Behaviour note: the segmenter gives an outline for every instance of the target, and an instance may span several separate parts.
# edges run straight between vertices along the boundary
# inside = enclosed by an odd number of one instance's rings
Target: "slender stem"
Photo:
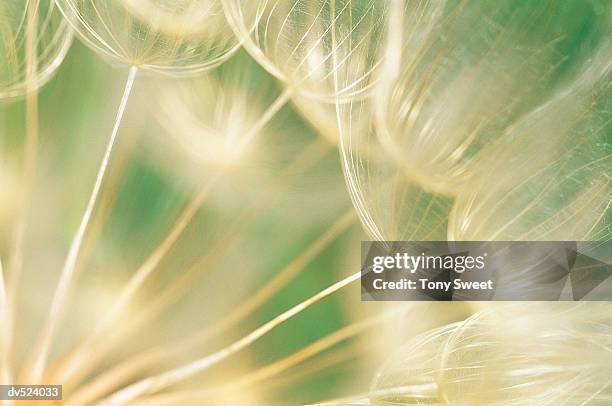
[[[81,246],[97,201],[118,133],[119,128],[122,120],[137,72],[137,67],[131,67],[129,73],[121,101],[118,109],[110,138],[102,161],[85,211],[78,229],[71,244],[50,309],[49,318],[38,346],[35,353],[34,362],[29,374],[29,383],[34,384],[40,382],[45,368],[50,347],[62,316],[73,278],[76,264]]]
[[[306,361],[313,358],[341,342],[349,340],[371,327],[388,319],[391,314],[398,313],[396,309],[395,312],[389,312],[356,322],[333,332],[315,341],[285,357],[264,366],[236,380],[225,383],[221,386],[195,390],[188,390],[173,392],[145,399],[154,404],[156,400],[164,401],[168,404],[175,404],[204,403],[214,397],[220,398],[223,393],[241,391],[246,387],[271,378],[289,370]],[[143,404],[148,403],[143,400]]]
[[[99,403],[105,406],[128,404],[144,395],[155,393],[173,384],[178,383],[199,373],[222,361],[253,343],[277,327],[322,299],[330,295],[360,278],[361,272],[359,271],[321,291],[308,299],[289,309],[232,344],[214,353],[195,361],[152,377],[146,378],[126,387]]]
[[[209,326],[202,332],[205,337],[212,333],[216,335],[234,325],[263,305],[286,286],[301,271],[315,258],[355,222],[356,216],[353,207],[343,215],[318,238],[307,247],[294,259],[253,295],[247,299],[234,309],[217,324],[212,326]]]
[[[307,380],[308,377],[317,376],[321,376],[316,374],[322,373],[326,374],[330,372],[331,368],[355,360],[364,350],[360,342],[355,342],[342,348],[327,353],[318,357],[315,362],[304,363],[295,367],[278,377],[267,382],[264,389],[266,392],[271,393],[277,388],[292,385],[297,382],[301,383]]]
[[[299,364],[321,353],[339,343],[354,337],[366,330],[406,311],[402,307],[400,310],[394,309],[372,317],[348,325],[325,336],[279,360],[265,366],[235,381],[225,384],[220,387],[193,391],[185,391],[185,394],[190,394],[196,397],[202,398],[213,393],[238,390],[276,375],[278,375]]]
[[[289,100],[293,92],[291,88],[287,87],[267,109],[257,122],[249,130],[240,141],[235,149],[240,150],[246,148],[276,114]]]

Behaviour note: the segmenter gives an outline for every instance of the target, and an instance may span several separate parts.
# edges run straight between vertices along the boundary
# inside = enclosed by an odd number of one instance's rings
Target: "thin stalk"
[[[358,335],[364,331],[388,318],[389,314],[377,315],[358,322],[348,325],[325,336],[289,355],[254,371],[234,381],[229,382],[217,388],[211,388],[196,390],[189,390],[174,392],[164,395],[143,399],[143,404],[147,404],[146,400],[154,404],[156,400],[164,401],[168,404],[177,404],[201,403],[205,402],[213,397],[222,395],[226,393],[238,391],[255,384],[272,378],[320,354],[334,346],[352,338]]]
[[[223,318],[219,324],[205,330],[217,334],[236,324],[272,298],[277,293],[285,287],[302,270],[349,227],[355,222],[356,218],[354,210],[352,208],[342,216],[324,233],[312,243],[298,256],[294,259],[252,296],[244,302],[227,316]]]
[[[243,388],[252,385],[283,373],[301,363],[320,354],[334,346],[342,342],[350,339],[384,320],[386,317],[375,316],[352,324],[335,331],[324,337],[319,339],[299,350],[258,370],[243,377],[235,382],[231,382],[217,389],[212,389],[212,391],[230,391]]]
[[[355,212],[351,209],[318,238],[303,252],[286,266],[281,272],[269,281],[252,296],[218,322],[208,325],[193,335],[181,342],[163,345],[126,360],[105,372],[79,391],[70,401],[76,404],[87,403],[119,386],[122,381],[127,381],[135,375],[148,369],[153,365],[163,363],[169,359],[177,358],[180,354],[202,345],[213,336],[217,336],[226,330],[235,325],[266,302],[294,278],[298,273],[351,225],[356,219]],[[65,382],[61,377],[57,381]]]
[[[395,309],[351,324],[333,332],[294,352],[287,356],[267,365],[236,380],[228,383],[216,388],[210,388],[198,390],[189,390],[172,393],[166,397],[171,398],[174,404],[184,404],[195,401],[202,402],[206,399],[225,392],[232,392],[239,391],[249,386],[271,378],[285,372],[294,367],[320,354],[334,346],[342,342],[353,338],[368,329],[404,311]]]
[[[237,146],[238,151],[247,147],[266,125],[290,99],[293,92],[291,88],[287,87],[267,109],[258,121],[245,135]]]
[[[316,358],[316,362],[307,362],[299,364],[284,373],[279,377],[277,373],[260,386],[253,387],[254,382],[248,384],[249,388],[249,392],[255,395],[263,392],[268,393],[272,393],[275,388],[288,386],[297,382],[303,383],[308,377],[321,372],[329,372],[331,368],[355,359],[363,349],[358,343],[353,343],[319,356]],[[133,406],[165,406],[179,404],[192,404],[196,403],[200,404],[204,400],[214,396],[213,400],[223,399],[224,394],[236,393],[234,388],[226,388],[224,384],[223,391],[219,389],[168,392],[167,394],[162,394],[144,398],[131,404]],[[254,373],[244,377],[245,379],[260,372],[256,370]]]
[[[164,258],[167,255],[204,204],[213,188],[222,180],[223,173],[217,173],[188,204],[162,242],[136,271],[127,283],[107,313],[95,327],[90,332],[76,351],[67,360],[60,375],[62,380],[70,378],[76,371],[78,367],[89,355],[99,337],[104,336],[106,331],[112,328],[114,323],[138,291],[151,276]],[[290,99],[291,91],[287,89],[283,91],[249,130],[240,144],[240,148],[246,148],[284,105]]]
[[[117,392],[100,403],[101,406],[122,405],[128,404],[144,395],[155,393],[174,384],[185,380],[213,366],[247,347],[290,319],[324,298],[330,295],[360,278],[361,270],[332,285],[274,318],[232,344],[214,353],[180,367],[168,371],[139,381]]]
[[[130,162],[131,157],[140,137],[140,133],[138,130],[136,133],[122,139],[122,143],[118,145],[113,154],[113,163],[106,174],[106,178],[104,182],[104,192],[100,197],[97,203],[97,208],[91,220],[89,228],[81,246],[79,258],[77,262],[75,271],[78,275],[81,266],[82,258],[88,258],[105,227],[111,214],[118,197],[123,176]]]
[[[34,384],[40,382],[44,372],[52,341],[62,317],[74,274],[75,267],[82,243],[98,198],[118,132],[127,104],[138,69],[131,66],[121,101],[118,109],[110,138],[102,161],[85,211],[78,229],[71,244],[50,309],[49,318],[36,350],[30,370],[28,382]]]

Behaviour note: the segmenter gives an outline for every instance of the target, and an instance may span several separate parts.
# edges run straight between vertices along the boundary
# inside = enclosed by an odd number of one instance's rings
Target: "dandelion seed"
[[[115,63],[136,67],[141,70],[158,72],[173,76],[198,73],[219,65],[235,52],[239,45],[238,40],[233,36],[220,12],[220,2],[216,0],[174,0],[170,2],[135,0],[122,0],[110,2],[95,0],[57,0],[59,7],[81,39],[96,52],[108,58]]]
[[[340,1],[319,0],[315,1],[293,0],[288,2],[261,0],[255,1],[223,0],[224,8],[233,29],[241,39],[246,50],[266,69],[284,84],[298,110],[317,130],[334,144],[338,144],[338,133],[333,102],[366,97],[376,87],[376,75],[381,63],[380,48],[382,44],[387,9],[386,2],[344,0]]]
[[[294,89],[301,95],[332,102],[339,98],[343,100],[362,96],[368,92],[374,84],[373,75],[379,64],[378,50],[384,25],[385,7],[384,2],[371,1],[331,0],[306,1],[302,0],[282,1],[270,1],[224,0],[224,6],[230,22],[238,35],[244,42],[244,46],[258,62],[290,88]],[[333,80],[336,75],[342,77],[345,85],[337,89]]]

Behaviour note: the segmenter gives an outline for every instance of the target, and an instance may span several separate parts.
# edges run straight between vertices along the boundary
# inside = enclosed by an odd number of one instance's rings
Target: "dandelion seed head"
[[[214,0],[176,0],[172,1],[120,0],[103,1],[97,0],[58,0],[57,4],[80,38],[93,50],[116,63],[134,66],[140,69],[171,75],[182,75],[198,73],[221,64],[238,48],[239,44],[229,28],[221,11],[220,1]]]

